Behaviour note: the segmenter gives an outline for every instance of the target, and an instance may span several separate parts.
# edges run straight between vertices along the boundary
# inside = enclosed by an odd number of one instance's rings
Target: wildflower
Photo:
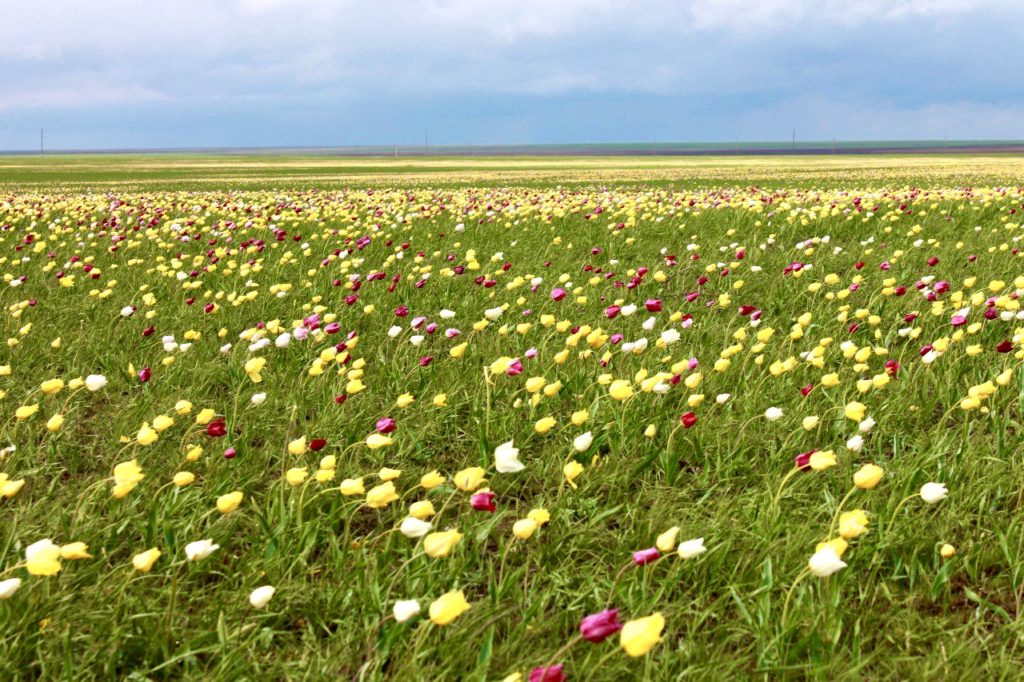
[[[659,612],[646,617],[629,621],[623,625],[620,634],[620,643],[622,647],[629,656],[636,657],[643,656],[661,641],[661,634],[665,625],[664,617]]]
[[[466,600],[462,590],[453,590],[443,595],[430,604],[428,611],[430,619],[435,625],[442,626],[450,624],[463,613],[470,609],[470,605]]]
[[[693,558],[707,551],[704,545],[704,537],[691,540],[685,541],[679,544],[677,551],[680,558],[686,559]]]
[[[378,485],[371,489],[366,493],[366,506],[375,509],[382,508],[399,498],[394,485],[393,481],[388,481]],[[342,485],[344,495],[344,486],[344,482]],[[362,485],[360,480],[360,487]]]
[[[210,538],[190,543],[185,546],[185,553],[189,561],[194,561],[201,560],[207,557],[213,552],[220,548],[220,545],[214,544]]]
[[[427,500],[421,500],[410,505],[409,510],[409,515],[417,519],[423,520],[437,514],[431,501]]]
[[[400,395],[396,401],[396,406],[399,408],[405,408],[415,402],[415,398],[409,393],[405,393]]]
[[[124,497],[134,489],[139,482],[146,477],[143,473],[136,460],[120,463],[114,467],[114,480],[115,484],[112,493],[114,497],[119,499]]]
[[[567,678],[564,673],[564,664],[559,664],[546,667],[540,666],[532,669],[528,677],[528,682],[566,682]]]
[[[393,439],[389,436],[377,432],[373,432],[366,437],[366,445],[371,449],[379,449],[393,444]]]
[[[22,585],[22,580],[19,578],[12,578],[0,581],[0,601],[10,599]]]
[[[362,478],[358,478],[356,479],[346,479],[342,481],[339,487],[341,494],[346,496],[361,495],[365,493]]]
[[[158,432],[150,426],[148,422],[145,422],[139,430],[136,437],[136,440],[139,445],[147,446],[157,441],[159,438]]]
[[[229,514],[237,510],[244,498],[244,494],[240,491],[233,491],[233,492],[222,495],[217,498],[216,504],[217,510],[223,514]]]
[[[633,395],[633,390],[628,380],[614,380],[609,386],[609,394],[614,400],[623,401],[629,398]]]
[[[307,442],[305,436],[303,436],[289,442],[287,446],[287,452],[291,455],[298,456],[304,454],[307,448]]]
[[[421,612],[421,608],[417,600],[398,600],[393,607],[393,615],[396,621],[400,623],[405,622],[416,616]]]
[[[521,540],[528,540],[536,531],[539,527],[539,524],[534,519],[528,518],[524,518],[516,521],[513,525],[512,532],[515,537]]]
[[[829,545],[815,552],[811,557],[808,563],[808,567],[812,574],[818,577],[826,577],[848,566],[840,558],[834,547]]]
[[[608,609],[585,617],[580,621],[579,629],[582,636],[589,641],[595,643],[601,643],[608,637],[620,631],[623,626],[618,620],[619,609]]]
[[[88,375],[85,379],[85,387],[91,392],[99,391],[107,385],[107,378],[103,375]]]
[[[859,402],[854,401],[847,404],[844,409],[844,414],[846,418],[856,422],[860,422],[864,419],[866,412],[866,406]]]
[[[495,469],[500,473],[515,473],[523,470],[525,466],[519,459],[519,449],[514,447],[512,439],[498,446],[495,450]]]
[[[306,467],[294,467],[287,470],[285,478],[287,483],[292,486],[297,486],[302,484],[306,479],[308,475],[308,471]]]
[[[551,517],[549,512],[545,509],[541,508],[537,508],[532,510],[527,514],[527,518],[535,521],[539,526],[543,526],[549,522]]]
[[[549,432],[558,422],[551,416],[542,418],[535,423],[535,431],[539,434],[543,435]]]
[[[152,427],[155,431],[160,432],[164,431],[174,425],[174,419],[165,415],[159,415],[154,419]]]
[[[480,491],[473,494],[470,499],[472,509],[479,511],[484,511],[492,513],[496,511],[496,505],[494,501],[495,493],[488,491]]]
[[[196,415],[195,422],[198,425],[207,425],[211,424],[216,416],[215,410],[208,408],[204,408]]]
[[[811,415],[804,418],[801,423],[803,429],[807,431],[812,431],[818,426],[819,422],[819,417],[815,415]]]
[[[254,589],[249,596],[249,602],[252,607],[256,609],[262,609],[268,604],[274,595],[276,590],[273,586],[265,585]]]
[[[575,488],[577,487],[575,481],[584,470],[583,465],[573,460],[564,465],[563,471],[566,481],[571,487]]]
[[[21,490],[25,483],[24,479],[20,479],[14,480],[10,479],[8,474],[4,473],[0,473],[0,497],[8,499],[13,498]]]
[[[661,555],[657,547],[654,547],[634,552],[632,556],[635,564],[639,566],[650,563],[658,559]]]
[[[950,544],[946,543],[941,546],[940,551],[940,556],[945,559],[949,559],[956,554],[956,548]]]
[[[158,548],[152,548],[134,556],[132,560],[133,567],[139,572],[144,573],[148,573],[151,569],[162,553]]]
[[[59,414],[55,414],[47,420],[46,425],[45,425],[48,432],[55,433],[61,429],[65,421],[64,415]]]
[[[945,485],[941,483],[930,482],[923,485],[920,490],[920,496],[927,504],[934,504],[946,498],[948,491]]]
[[[662,552],[670,552],[674,550],[676,546],[676,540],[681,529],[677,526],[670,528],[658,536],[655,544],[658,550]]]
[[[60,547],[60,558],[66,560],[80,560],[93,558],[88,552],[88,546],[83,542],[73,542]]]
[[[49,396],[54,395],[62,390],[65,386],[64,381],[58,378],[43,381],[40,387],[41,392]]]
[[[859,469],[854,475],[853,480],[856,487],[867,490],[875,488],[885,473],[882,468],[874,464],[866,464]]]
[[[474,491],[482,485],[485,481],[485,470],[480,467],[469,467],[458,472],[454,475],[453,480],[457,488],[463,491],[470,492]]]
[[[38,412],[40,408],[39,403],[35,404],[21,406],[16,409],[15,414],[16,419],[21,421],[27,420]]]
[[[32,575],[37,576],[54,576],[61,570],[60,557],[60,547],[56,545],[49,539],[44,539],[30,545],[25,549],[26,570]]]
[[[401,475],[401,470],[388,467],[382,467],[378,473],[378,478],[383,481],[389,481],[398,479]]]
[[[808,463],[811,468],[816,471],[821,471],[836,465],[836,459],[834,453],[830,450],[824,451],[815,451],[810,455]]]
[[[593,441],[592,432],[588,431],[574,438],[573,445],[574,449],[578,452],[584,452],[589,449]]]
[[[776,407],[770,407],[764,412],[764,417],[769,421],[776,421],[783,416],[783,409]]]
[[[249,360],[245,363],[244,368],[245,372],[253,383],[261,383],[263,380],[261,373],[265,367],[266,363],[266,358],[257,357]]]
[[[427,490],[430,490],[444,484],[446,480],[444,476],[435,470],[423,475],[420,480],[420,486]]]
[[[251,403],[256,406],[262,405],[265,401],[267,397],[267,393],[255,393],[251,398]]]
[[[446,557],[455,546],[459,544],[463,536],[456,530],[450,530],[427,534],[423,541],[423,548],[426,555],[432,558],[437,558]]]
[[[845,540],[854,539],[867,532],[868,520],[866,511],[859,509],[842,513],[839,518],[839,532],[841,537]]]

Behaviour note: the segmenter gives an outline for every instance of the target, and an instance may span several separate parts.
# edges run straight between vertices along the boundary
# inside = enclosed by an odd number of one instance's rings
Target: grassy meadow
[[[1018,678],[1024,647],[1024,461],[1022,457],[1024,160],[1014,156],[360,159],[294,156],[0,156],[0,262],[4,349],[0,362],[0,674],[3,679],[351,679],[498,680]]]

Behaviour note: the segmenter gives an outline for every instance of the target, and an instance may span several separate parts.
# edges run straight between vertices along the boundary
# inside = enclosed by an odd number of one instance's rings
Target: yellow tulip
[[[853,480],[855,486],[862,489],[869,490],[875,488],[885,474],[882,468],[874,464],[866,464],[859,469],[854,475]]]
[[[232,491],[234,492],[219,496],[216,502],[217,509],[223,514],[229,514],[235,511],[240,505],[245,495],[240,491]]]
[[[465,491],[473,491],[480,487],[486,481],[485,476],[485,470],[478,466],[464,469],[454,474],[453,481],[458,489]]]
[[[647,617],[629,621],[624,624],[620,633],[620,643],[622,647],[629,656],[636,657],[643,656],[661,641],[661,634],[665,625],[665,620],[661,613],[655,613]]]
[[[162,553],[158,548],[152,548],[141,553],[135,555],[132,560],[133,567],[139,572],[144,573],[148,573],[151,569]]]
[[[429,616],[431,620],[435,625],[442,626],[448,625],[466,611],[470,609],[470,604],[468,603],[462,590],[453,590],[443,595],[429,605]]]
[[[376,509],[384,507],[399,498],[392,480],[387,482],[380,484],[369,490],[366,494],[366,506]]]
[[[424,536],[423,547],[425,554],[432,558],[437,558],[446,557],[455,546],[459,544],[463,536],[456,530],[448,530],[450,531],[434,532]]]

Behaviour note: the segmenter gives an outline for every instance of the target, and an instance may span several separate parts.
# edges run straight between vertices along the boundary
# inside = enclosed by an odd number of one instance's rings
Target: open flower
[[[514,447],[512,439],[498,446],[495,450],[494,456],[495,462],[495,469],[500,473],[515,473],[523,470],[525,466],[519,459],[519,449]]]

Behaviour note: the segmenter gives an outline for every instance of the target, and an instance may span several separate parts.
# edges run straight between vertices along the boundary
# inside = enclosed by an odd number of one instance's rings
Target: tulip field
[[[0,374],[0,678],[485,680],[764,679],[1000,679],[1018,676],[1024,648],[1024,245],[1024,165],[1013,157],[812,159],[352,161],[307,158],[191,160],[0,157],[0,263],[4,345]]]

